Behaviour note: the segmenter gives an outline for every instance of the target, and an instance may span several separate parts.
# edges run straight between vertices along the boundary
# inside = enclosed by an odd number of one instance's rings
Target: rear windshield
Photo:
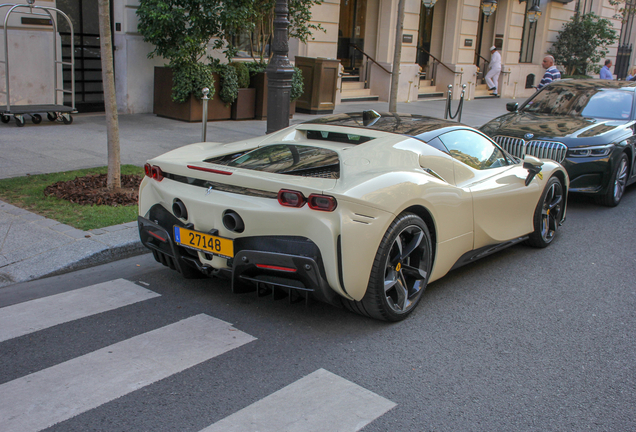
[[[305,176],[333,178],[339,178],[339,161],[338,154],[334,151],[327,149],[315,147],[283,144],[278,144],[258,148],[230,159],[226,156],[207,160],[208,162],[246,169],[274,173]]]
[[[584,89],[569,87],[552,86],[545,89],[529,102],[521,111],[539,114],[564,115],[622,120],[629,119],[631,115],[633,98],[633,92],[616,89],[602,89],[594,88]]]

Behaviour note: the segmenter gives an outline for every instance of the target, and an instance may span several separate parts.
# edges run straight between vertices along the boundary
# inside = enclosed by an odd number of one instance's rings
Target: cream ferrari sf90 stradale
[[[204,275],[228,276],[234,292],[260,290],[297,299],[319,299],[375,318],[392,321],[402,320],[417,306],[428,283],[440,278],[452,269],[522,241],[536,247],[549,246],[565,217],[568,182],[567,172],[556,162],[527,156],[523,161],[510,155],[482,133],[464,125],[422,116],[365,111],[361,113],[334,115],[296,125],[266,136],[229,144],[199,143],[180,148],[148,161],[139,196],[139,227],[141,239],[157,260],[189,278]]]

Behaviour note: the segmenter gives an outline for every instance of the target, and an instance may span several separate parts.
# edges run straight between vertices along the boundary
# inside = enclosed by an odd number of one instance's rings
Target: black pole
[[[272,44],[272,49],[273,55],[268,65],[266,70],[268,81],[268,98],[267,133],[271,133],[289,126],[290,102],[291,83],[294,70],[288,58],[288,29],[289,25],[287,0],[276,0],[274,26],[274,32]]]

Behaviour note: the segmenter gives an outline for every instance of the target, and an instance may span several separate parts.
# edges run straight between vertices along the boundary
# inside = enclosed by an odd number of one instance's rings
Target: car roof
[[[367,129],[369,129],[412,137],[420,140],[426,142],[444,133],[458,129],[473,129],[468,126],[453,121],[414,114],[382,112],[377,112],[373,110],[359,112],[338,114],[322,117],[304,122],[303,124],[316,124]]]
[[[636,81],[619,81],[611,80],[589,79],[560,79],[562,80],[557,80],[550,83],[550,87],[559,87],[570,88],[579,90],[598,89],[621,89],[631,91],[636,91]]]

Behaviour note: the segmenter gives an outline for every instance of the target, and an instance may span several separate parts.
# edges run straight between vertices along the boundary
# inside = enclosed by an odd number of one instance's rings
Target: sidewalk
[[[0,201],[0,287],[95,265],[145,252],[138,239],[137,224],[133,222],[85,232],[29,212]],[[0,125],[0,179],[107,165],[107,143],[105,118],[103,114],[84,114],[74,116],[73,124],[67,125],[45,121],[36,126],[28,120],[24,127],[18,129],[13,122]],[[119,115],[121,156],[121,163],[141,166],[149,159],[176,148],[201,140],[202,125],[161,118],[151,114]],[[227,143],[264,135],[267,121],[223,121],[208,123],[207,138],[211,141]],[[513,100],[489,98],[464,102],[462,123],[477,127],[497,116],[506,113],[505,104]],[[398,112],[426,115],[443,118],[445,101],[418,101],[398,104]],[[388,110],[388,102],[359,102],[338,105],[334,113],[353,112],[371,108],[381,113]],[[297,113],[289,124],[296,124],[319,116]],[[453,112],[457,106],[457,101],[453,101]],[[525,99],[515,99],[520,103]]]

